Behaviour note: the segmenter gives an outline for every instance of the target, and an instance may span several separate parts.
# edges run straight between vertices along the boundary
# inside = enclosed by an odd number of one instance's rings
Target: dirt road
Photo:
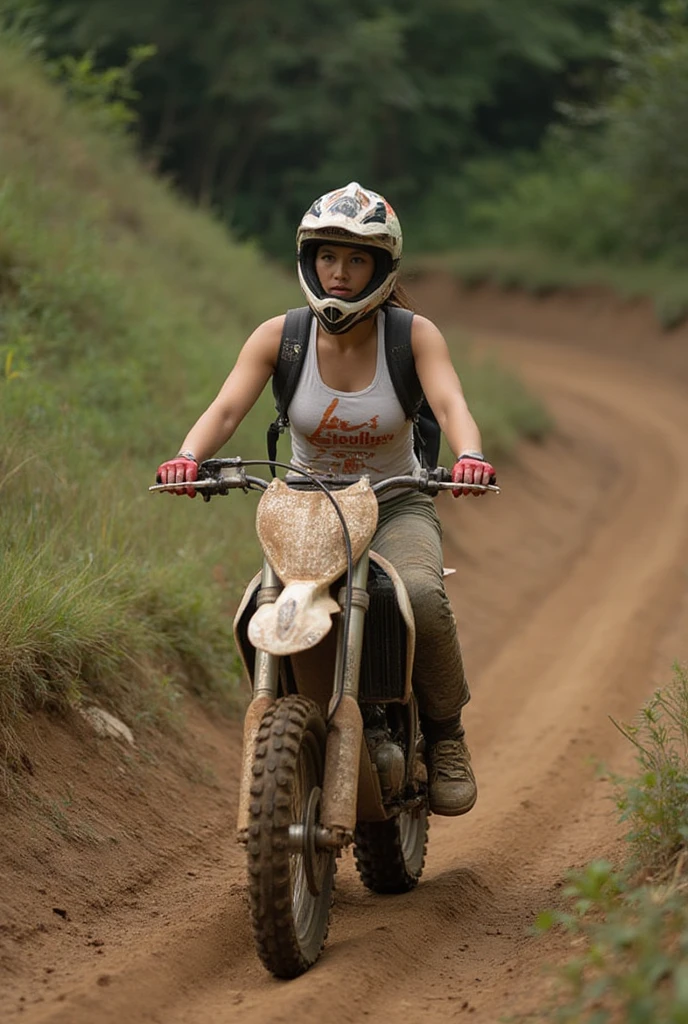
[[[656,684],[668,681],[673,658],[688,660],[688,403],[684,381],[620,354],[527,338],[515,335],[481,337],[545,396],[559,426],[550,443],[522,450],[518,464],[500,475],[504,493],[497,499],[442,500],[447,564],[457,568],[451,587],[474,696],[465,718],[481,792],[475,811],[461,820],[433,818],[426,873],[417,891],[402,897],[374,897],[358,883],[350,854],[342,862],[328,946],[320,964],[302,979],[280,984],[267,976],[254,956],[243,889],[243,861],[233,841],[238,729],[193,713],[194,751],[167,767],[162,750],[142,760],[60,728],[38,724],[31,784],[36,789],[55,777],[52,801],[63,815],[63,831],[10,815],[0,863],[8,917],[0,920],[0,999],[4,1020],[34,1024],[288,1022],[423,1021],[470,1020],[487,1024],[540,1006],[548,984],[542,965],[564,954],[564,938],[534,939],[528,931],[539,910],[556,903],[565,870],[597,856],[616,856],[621,843],[609,786],[595,773],[596,760],[622,771],[632,766],[631,751],[608,717],[629,720]],[[61,798],[70,779],[70,804]]]

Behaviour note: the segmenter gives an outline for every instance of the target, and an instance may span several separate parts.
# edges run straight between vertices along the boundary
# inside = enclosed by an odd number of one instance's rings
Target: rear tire
[[[382,822],[360,822],[356,828],[354,854],[357,868],[363,884],[373,892],[387,894],[408,892],[417,885],[424,867],[429,825],[427,803]]]
[[[265,713],[258,732],[254,754],[247,848],[251,915],[257,951],[265,967],[278,978],[292,978],[305,972],[319,957],[327,935],[336,866],[334,850],[316,850],[314,838],[319,821],[321,788],[323,781],[326,727],[319,709],[314,702],[295,695],[280,699]],[[289,825],[300,825],[306,838],[301,851],[289,846]]]

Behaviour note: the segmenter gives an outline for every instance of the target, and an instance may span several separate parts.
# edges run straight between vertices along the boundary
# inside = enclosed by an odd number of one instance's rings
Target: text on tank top
[[[361,391],[351,392],[338,391],[325,384],[320,374],[317,353],[317,319],[313,319],[307,352],[299,382],[288,410],[291,431],[292,465],[319,473],[366,474],[374,481],[397,475],[416,474],[420,466],[413,450],[413,423],[407,420],[394,388],[387,365],[384,338],[385,313],[380,310],[377,315],[377,354],[375,374],[371,383]]]

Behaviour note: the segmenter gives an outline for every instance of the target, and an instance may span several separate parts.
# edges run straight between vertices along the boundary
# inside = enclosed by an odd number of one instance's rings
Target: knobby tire
[[[289,850],[289,825],[304,822],[310,799],[312,808],[323,781],[326,727],[317,705],[304,697],[292,695],[278,700],[266,713],[259,728],[254,754],[247,850],[251,915],[257,951],[265,967],[278,978],[292,978],[305,972],[320,955],[327,935],[336,867],[334,851],[319,851],[311,863],[309,882],[305,854]],[[314,877],[316,892],[311,891]]]
[[[357,868],[363,884],[374,893],[388,894],[408,892],[417,885],[424,867],[429,827],[427,805],[423,805],[383,822],[359,822],[356,829],[354,854]]]

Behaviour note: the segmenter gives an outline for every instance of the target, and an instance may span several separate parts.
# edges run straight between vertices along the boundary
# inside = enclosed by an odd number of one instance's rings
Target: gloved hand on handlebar
[[[198,479],[198,463],[189,454],[179,453],[176,457],[161,464],[158,468],[156,474],[156,481],[161,484],[184,483],[190,483]],[[170,492],[176,495],[187,495],[193,498],[197,492],[193,487],[182,487]]]
[[[477,452],[469,452],[460,455],[452,470],[452,481],[458,484],[462,483],[469,484],[473,483],[485,486],[496,483],[496,475],[494,467]],[[480,497],[484,492],[463,487],[452,491],[452,496],[457,497],[463,494],[472,494]]]

